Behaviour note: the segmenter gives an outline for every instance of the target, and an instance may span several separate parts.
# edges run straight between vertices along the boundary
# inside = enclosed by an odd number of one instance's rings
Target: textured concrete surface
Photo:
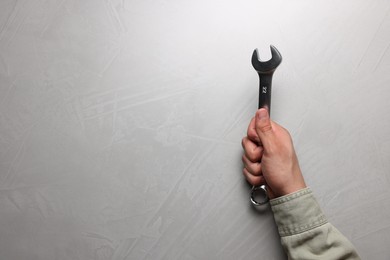
[[[113,259],[285,259],[270,210],[255,211],[248,202],[249,187],[241,175],[241,139],[257,107],[258,78],[250,63],[251,52],[257,47],[263,59],[270,58],[269,43],[277,46],[285,59],[274,75],[272,118],[287,128],[292,134],[307,183],[311,186],[330,221],[352,241],[364,259],[389,259],[390,255],[390,157],[390,1],[232,1],[210,0],[191,1],[87,0],[0,0],[0,259]]]

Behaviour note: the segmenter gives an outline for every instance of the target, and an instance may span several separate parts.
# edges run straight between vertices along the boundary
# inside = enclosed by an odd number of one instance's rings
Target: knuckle
[[[246,179],[249,180],[251,175],[250,174],[245,167],[242,172]]]
[[[259,126],[260,131],[264,133],[267,132],[271,131],[272,129],[272,128],[271,124],[269,124],[265,125]]]
[[[249,127],[247,130],[247,135],[249,136],[253,131],[251,130],[253,129]]]
[[[255,186],[258,186],[259,184],[258,178],[252,178],[250,181],[251,184]]]
[[[261,167],[260,163],[253,163],[251,166],[251,173],[256,176],[262,175],[261,174]]]
[[[254,152],[252,152],[248,151],[247,155],[248,159],[252,162],[254,162],[258,159],[257,158]]]
[[[261,164],[259,163],[255,163],[253,167],[254,167],[254,172],[257,174],[255,175],[260,175],[261,173]]]
[[[260,176],[262,171],[261,170],[261,164],[259,163],[254,163],[250,162],[246,164],[245,167],[244,167],[247,172],[248,173],[253,176]]]
[[[256,186],[260,185],[262,181],[261,182],[262,178],[263,177],[257,176],[252,176],[254,175],[250,176],[250,178],[247,178],[248,182],[253,185]]]
[[[258,141],[259,139],[257,135],[258,134],[253,131],[250,131],[247,133],[250,140]]]
[[[248,137],[244,137],[243,139],[242,137],[242,146],[245,150],[246,149],[248,141]]]
[[[257,163],[261,158],[261,150],[256,147],[257,148],[251,149],[253,150],[248,151],[247,156],[248,154],[248,159],[252,162]]]
[[[254,178],[253,185],[258,186],[264,183],[262,183],[262,178],[261,177],[257,177],[255,180]]]
[[[244,156],[243,154],[241,159],[245,166],[246,161],[245,154]]]

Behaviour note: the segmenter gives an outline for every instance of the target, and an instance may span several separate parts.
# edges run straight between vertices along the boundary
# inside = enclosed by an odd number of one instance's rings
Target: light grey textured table
[[[390,22],[390,1],[212,1],[60,0],[0,0],[0,260],[65,259],[285,259],[270,210],[260,212],[253,209],[248,200],[249,187],[241,174],[241,141],[249,121],[256,111],[259,79],[250,62],[252,50],[259,47],[261,57],[270,58],[269,44],[275,44],[285,59],[274,75],[272,118],[291,131],[307,183],[311,186],[330,221],[350,239],[364,259],[389,259],[390,255]]]

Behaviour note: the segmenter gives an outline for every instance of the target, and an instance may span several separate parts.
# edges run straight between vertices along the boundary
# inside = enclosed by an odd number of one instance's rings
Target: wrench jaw
[[[261,61],[259,58],[257,49],[254,50],[252,56],[252,64],[255,70],[260,74],[272,74],[281,63],[282,61],[282,57],[279,51],[272,45],[270,45],[270,48],[272,56],[270,60],[266,61]]]
[[[254,68],[257,72],[259,76],[260,81],[259,88],[259,101],[258,108],[267,107],[270,114],[271,110],[271,100],[272,84],[272,80],[273,74],[276,69],[282,62],[282,57],[279,51],[271,44],[270,48],[272,56],[270,60],[266,61],[261,61],[259,58],[257,49],[254,50],[252,57],[252,64]]]

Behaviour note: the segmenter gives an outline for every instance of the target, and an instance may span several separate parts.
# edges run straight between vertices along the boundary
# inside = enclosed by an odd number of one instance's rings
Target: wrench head
[[[262,61],[259,59],[257,49],[254,50],[252,57],[252,64],[255,70],[260,74],[266,74],[273,73],[278,66],[279,66],[282,61],[282,57],[279,51],[272,45],[270,45],[270,48],[272,56],[270,60],[266,61]]]

